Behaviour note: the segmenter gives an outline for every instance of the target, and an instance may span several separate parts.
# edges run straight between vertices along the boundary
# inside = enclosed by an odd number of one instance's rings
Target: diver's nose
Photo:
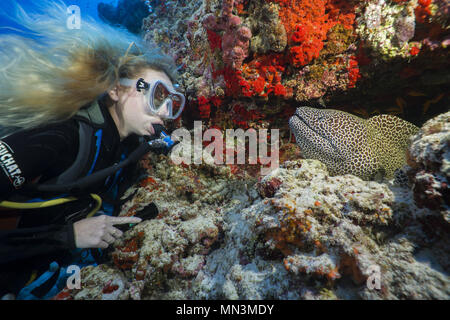
[[[167,118],[169,115],[169,103],[167,100],[167,102],[163,104],[164,105],[160,107],[157,113],[157,115],[161,118]]]

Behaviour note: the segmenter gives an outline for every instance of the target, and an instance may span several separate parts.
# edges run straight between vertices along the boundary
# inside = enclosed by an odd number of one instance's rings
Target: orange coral
[[[419,0],[419,4],[418,5],[415,9],[415,13],[417,21],[420,23],[424,23],[426,22],[426,18],[431,15],[431,10],[430,8],[431,0]]]
[[[419,54],[420,50],[418,47],[415,46],[411,48],[410,51],[411,56],[415,56],[415,55]]]
[[[349,69],[349,75],[348,73],[349,81],[348,88],[354,88],[356,83],[361,76],[359,72],[359,70],[358,63],[355,56],[351,56],[353,57],[350,57],[348,71]]]
[[[297,67],[305,65],[319,56],[320,51],[323,47],[323,42],[326,38],[327,32],[334,24],[328,20],[328,14],[325,13],[326,0],[307,1],[289,0],[273,0],[280,4],[279,16],[286,30],[288,38],[288,44],[299,43],[290,48],[291,58],[292,63]]]
[[[264,90],[265,86],[265,79],[261,76],[259,76],[253,83],[253,88],[254,92],[258,94],[262,92]]]
[[[328,13],[329,19],[337,23],[343,25],[347,29],[352,29],[356,18],[354,5],[352,5],[351,1],[343,0],[329,0],[326,5],[326,9]]]
[[[258,57],[249,63],[244,65],[243,70],[246,70],[243,74],[251,95],[258,95],[262,97],[266,97],[271,93],[278,96],[286,96],[291,92],[281,84],[281,75],[284,70],[283,64],[286,62],[283,56],[279,54],[271,54],[269,55],[265,55]]]
[[[324,45],[329,30],[338,23],[342,24],[347,28],[351,29],[354,22],[355,16],[353,12],[353,7],[344,1],[330,0],[317,0],[313,1],[297,0],[272,0],[280,5],[279,16],[286,30],[288,38],[288,44],[291,45],[290,52],[291,61],[297,68],[307,64],[318,57]]]

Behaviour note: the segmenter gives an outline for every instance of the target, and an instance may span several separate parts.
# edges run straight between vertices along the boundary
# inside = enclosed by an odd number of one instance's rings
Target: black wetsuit
[[[73,219],[66,219],[76,212],[82,212],[92,201],[88,193],[100,194],[102,198],[110,193],[113,188],[119,186],[121,190],[114,195],[119,196],[132,182],[131,175],[135,179],[136,165],[125,167],[119,178],[111,176],[100,183],[90,187],[77,196],[81,200],[52,208],[27,210],[20,215],[20,219],[13,230],[1,230],[2,216],[7,216],[8,212],[4,210],[0,211],[0,294],[2,287],[2,279],[9,278],[8,274],[18,275],[21,266],[29,268],[30,264],[41,265],[43,269],[48,266],[49,261],[55,261],[58,257],[62,257],[75,247],[73,231],[73,223],[85,217],[81,215]],[[73,118],[64,122],[36,129],[17,132],[0,140],[0,200],[14,200],[19,193],[19,198],[24,196],[19,185],[29,183],[38,177],[40,182],[45,182],[59,175],[72,165],[78,155],[79,141],[79,120]],[[111,116],[105,106],[99,103],[104,119],[104,124],[93,128],[102,130],[101,144],[96,158],[95,165],[90,171],[96,171],[110,166],[120,160],[124,153],[133,151],[140,142],[135,134],[121,141],[118,131]],[[25,194],[29,199],[40,195],[34,194]],[[41,195],[45,199],[49,199]]]

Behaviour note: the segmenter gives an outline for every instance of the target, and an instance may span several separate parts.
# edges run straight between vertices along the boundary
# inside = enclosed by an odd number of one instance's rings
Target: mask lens
[[[166,88],[162,83],[158,83],[155,88],[154,90],[154,94],[153,98],[155,109],[157,109],[161,107],[163,103],[169,96],[169,92]]]
[[[173,95],[172,98],[172,113],[174,116],[178,114],[178,113],[181,109],[183,107],[182,103],[182,99],[178,96],[177,95]]]

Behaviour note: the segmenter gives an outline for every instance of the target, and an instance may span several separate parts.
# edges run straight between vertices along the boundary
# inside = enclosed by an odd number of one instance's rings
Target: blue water
[[[92,17],[97,20],[100,20],[98,16],[97,7],[98,3],[102,2],[109,4],[117,5],[118,0],[63,0],[68,6],[72,5],[76,5],[80,7],[81,19],[85,17]],[[14,1],[19,4],[23,7],[25,11],[35,12],[37,11],[35,3],[39,2],[40,3],[48,1],[43,0],[15,0],[11,1],[5,0],[1,0],[0,7],[0,12],[6,13],[6,15],[11,15],[14,13],[13,6]],[[19,26],[5,16],[0,13],[0,27],[6,27],[19,28]],[[0,33],[12,32],[10,29],[0,28]]]

